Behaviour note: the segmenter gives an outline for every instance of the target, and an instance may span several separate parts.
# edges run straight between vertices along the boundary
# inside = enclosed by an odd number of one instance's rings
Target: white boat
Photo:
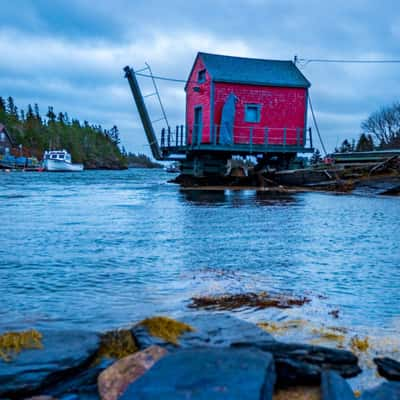
[[[45,151],[43,159],[43,168],[48,171],[56,172],[69,171],[73,172],[74,171],[81,171],[84,169],[83,164],[73,164],[71,160],[71,155],[65,150],[54,150],[50,151]]]
[[[164,167],[164,171],[171,173],[176,173],[180,172],[179,163],[174,162]]]

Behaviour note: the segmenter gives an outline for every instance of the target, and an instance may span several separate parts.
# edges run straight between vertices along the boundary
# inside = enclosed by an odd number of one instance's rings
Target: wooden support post
[[[287,136],[287,130],[288,129],[284,128],[283,135],[283,146],[286,146]]]
[[[312,137],[312,133],[311,128],[310,126],[309,131],[310,146],[310,148],[313,148]]]
[[[171,145],[171,129],[168,125],[167,143],[168,147],[172,146]]]
[[[175,134],[175,143],[176,147],[178,147],[179,135],[179,127],[177,124]]]
[[[190,143],[188,142],[189,136],[188,138],[189,134],[188,127],[189,126],[185,125],[185,138],[186,144]]]
[[[183,131],[184,127],[182,124],[180,127],[180,145],[183,146]]]
[[[161,147],[165,147],[165,128],[162,128],[161,133]]]

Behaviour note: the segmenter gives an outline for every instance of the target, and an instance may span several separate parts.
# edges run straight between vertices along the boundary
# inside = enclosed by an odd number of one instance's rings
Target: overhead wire
[[[351,59],[331,59],[313,58],[315,59],[297,58],[297,55],[295,58],[295,64],[299,64],[302,68],[306,66],[310,63],[338,63],[361,64],[381,64],[400,63],[400,59],[379,59],[373,60]],[[151,78],[153,79],[173,82],[178,83],[194,83],[198,84],[198,81],[191,81],[184,79],[171,78],[169,77],[150,74],[145,74],[141,72],[136,72],[136,75],[147,78]],[[320,132],[311,100],[311,96],[309,94],[308,99],[313,122],[318,135],[318,137],[325,155],[326,157],[327,152]]]

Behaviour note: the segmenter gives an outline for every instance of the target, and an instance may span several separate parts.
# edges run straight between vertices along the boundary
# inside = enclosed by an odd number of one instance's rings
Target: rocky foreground
[[[149,318],[127,329],[109,332],[101,335],[91,332],[57,332],[51,331],[35,332],[31,335],[6,334],[0,336],[0,399],[17,399],[32,398],[43,400],[57,398],[65,400],[94,399],[110,400],[151,399],[220,399],[261,400],[304,399],[343,400],[359,398],[363,400],[386,399],[400,399],[400,376],[400,363],[388,358],[375,360],[379,374],[389,380],[376,388],[360,393],[354,393],[345,378],[353,377],[361,372],[356,355],[349,351],[303,344],[278,342],[268,333],[257,326],[222,313],[213,314],[195,313],[184,317],[177,321],[164,317]]]

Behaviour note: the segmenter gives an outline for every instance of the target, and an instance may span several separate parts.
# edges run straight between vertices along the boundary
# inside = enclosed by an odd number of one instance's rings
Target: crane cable
[[[324,152],[324,155],[327,156],[327,152],[323,141],[320,132],[317,122],[312,104],[311,97],[312,96],[308,95],[308,100],[311,112],[314,125],[318,135],[321,146]]]

